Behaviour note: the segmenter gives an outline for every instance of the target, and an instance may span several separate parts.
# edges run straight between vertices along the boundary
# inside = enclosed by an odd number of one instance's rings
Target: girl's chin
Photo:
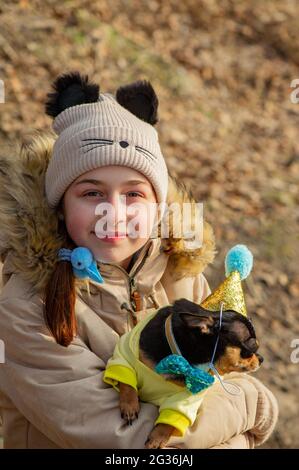
[[[90,247],[91,251],[92,251],[94,256],[97,261],[107,263],[114,263],[119,264],[128,258],[133,255],[133,253],[138,250],[131,247],[129,250],[124,250],[124,247],[103,243],[104,246],[98,247]]]
[[[125,258],[121,257],[121,259],[117,257],[106,257],[99,255],[100,256],[96,256],[97,262],[100,263],[115,264],[121,266],[126,262],[126,260],[131,258],[131,256],[129,256]]]

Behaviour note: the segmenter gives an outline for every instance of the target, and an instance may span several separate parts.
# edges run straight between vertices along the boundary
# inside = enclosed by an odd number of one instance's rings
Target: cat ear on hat
[[[54,92],[48,93],[47,98],[48,98],[45,106],[46,110],[46,114],[55,118],[59,114],[66,109],[73,106],[88,103],[96,102],[99,98],[100,89],[98,85],[90,82],[87,75],[82,75],[76,71],[63,74],[57,77],[57,78],[52,85]]]
[[[158,121],[157,113],[158,107],[158,98],[150,82],[143,80],[141,80],[125,86],[119,87],[116,92],[116,99],[118,103],[140,119],[154,126]]]

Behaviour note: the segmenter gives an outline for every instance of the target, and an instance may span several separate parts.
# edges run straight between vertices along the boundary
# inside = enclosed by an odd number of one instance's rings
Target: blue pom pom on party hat
[[[252,269],[253,265],[253,256],[251,252],[247,247],[247,246],[242,244],[238,244],[231,248],[228,252],[225,259],[225,263],[226,277],[228,277],[233,271],[238,271],[242,280],[246,279],[250,273]]]

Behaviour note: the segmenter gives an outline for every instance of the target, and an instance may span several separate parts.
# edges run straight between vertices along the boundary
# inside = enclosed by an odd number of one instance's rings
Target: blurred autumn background
[[[114,93],[118,86],[140,79],[150,79],[158,95],[160,104],[158,129],[162,147],[170,171],[191,187],[197,200],[204,202],[204,215],[214,228],[218,252],[215,263],[204,272],[213,289],[224,277],[223,261],[227,250],[236,243],[246,243],[255,255],[254,272],[244,284],[248,309],[254,320],[265,361],[257,375],[276,395],[280,408],[280,419],[274,434],[264,447],[277,448],[299,447],[299,365],[291,362],[292,340],[299,337],[299,252],[298,248],[299,166],[299,105],[291,102],[291,81],[299,77],[298,1],[294,0],[183,0],[110,0],[28,1],[0,1],[0,77],[5,83],[5,103],[0,105],[0,145],[14,143],[35,129],[48,130],[52,121],[44,114],[44,102],[51,83],[60,72],[78,70],[100,83],[101,90]]]

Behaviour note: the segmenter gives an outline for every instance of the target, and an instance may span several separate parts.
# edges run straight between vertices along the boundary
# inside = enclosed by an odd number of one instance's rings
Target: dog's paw
[[[133,403],[121,403],[120,406],[121,417],[126,421],[127,425],[132,425],[133,421],[138,418],[140,407],[138,399],[137,398],[137,402]]]
[[[166,447],[167,444],[171,436],[173,431],[173,427],[167,424],[160,423],[154,427],[145,443],[145,448],[150,449],[157,449]]]
[[[120,383],[119,385],[120,389],[119,406],[122,419],[124,419],[128,425],[131,425],[135,419],[137,419],[140,408],[138,394],[136,390],[131,386],[126,384]]]

